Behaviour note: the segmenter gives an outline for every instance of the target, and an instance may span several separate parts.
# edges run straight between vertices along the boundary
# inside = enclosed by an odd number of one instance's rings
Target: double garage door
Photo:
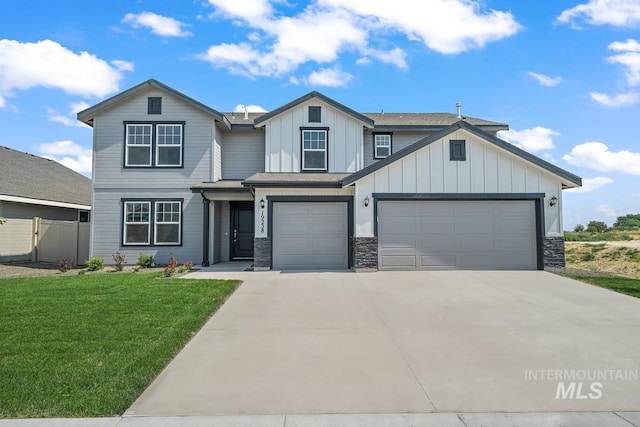
[[[531,269],[537,269],[535,202],[530,200],[442,201],[379,201],[378,214],[379,269]]]
[[[273,202],[272,265],[274,270],[309,269],[348,269],[348,237],[347,202]]]

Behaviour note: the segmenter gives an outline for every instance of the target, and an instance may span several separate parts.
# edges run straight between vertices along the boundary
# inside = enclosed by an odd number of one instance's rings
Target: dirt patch
[[[583,274],[597,276],[617,276],[633,278],[640,278],[640,247],[633,245],[628,245],[622,246],[618,244],[622,242],[579,243],[567,242],[565,246],[566,267],[567,271],[576,274]]]
[[[64,273],[60,272],[56,264],[46,263],[41,263],[22,262],[18,263],[4,263],[0,264],[0,279],[5,278],[30,277],[47,277],[70,276],[77,275],[82,271],[87,270],[82,268],[76,267]],[[114,267],[107,265],[104,269],[94,272],[86,271],[86,274],[118,274]],[[155,272],[163,271],[164,267],[154,267],[156,268],[140,269],[140,272]],[[124,272],[133,272],[136,266],[125,266]]]

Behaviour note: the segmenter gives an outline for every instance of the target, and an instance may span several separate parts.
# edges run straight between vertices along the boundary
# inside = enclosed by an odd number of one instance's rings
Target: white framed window
[[[181,221],[182,203],[178,201],[160,201],[155,203],[155,219],[154,240],[154,244],[159,245],[179,245],[181,241]]]
[[[327,130],[303,129],[302,132],[302,171],[327,171]]]
[[[126,139],[125,162],[125,166],[146,167],[152,166],[152,125],[148,124],[126,124]]]
[[[392,154],[392,149],[391,134],[374,134],[374,158],[379,159],[386,158]]]
[[[156,166],[164,167],[169,166],[174,167],[182,165],[182,133],[183,128],[181,124],[156,124]]]
[[[123,232],[123,245],[148,245],[150,242],[150,218],[151,202],[147,201],[126,201],[124,205]]]

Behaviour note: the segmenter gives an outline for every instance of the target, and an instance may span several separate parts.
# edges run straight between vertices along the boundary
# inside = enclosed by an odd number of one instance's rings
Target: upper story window
[[[466,153],[465,140],[450,140],[450,161],[466,161]]]
[[[302,129],[302,171],[327,171],[327,129]]]
[[[388,157],[392,154],[392,134],[373,134],[374,142],[374,159],[380,159]]]
[[[125,167],[182,167],[183,151],[183,143],[184,123],[125,123],[126,133],[125,161],[124,163]]]
[[[161,114],[162,108],[162,97],[148,97],[148,114]]]
[[[308,109],[308,121],[311,123],[320,123],[321,121],[321,107],[319,106],[309,106]]]

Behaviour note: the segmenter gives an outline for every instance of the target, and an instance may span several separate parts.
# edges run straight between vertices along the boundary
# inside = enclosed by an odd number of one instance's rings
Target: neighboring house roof
[[[15,150],[0,145],[0,200],[6,200],[55,206],[70,207],[78,209],[90,209],[91,203],[91,180],[84,176],[52,160]]]
[[[401,128],[406,130],[408,128],[423,129],[427,128],[438,129],[454,124],[462,119],[456,115],[449,113],[362,113],[366,116],[374,120],[375,124],[374,130],[380,130],[396,128]],[[480,119],[472,117],[462,117],[464,121],[472,125],[481,127],[486,130],[488,127],[491,130],[508,130],[509,128],[507,124]]]
[[[261,125],[266,121],[298,105],[311,99],[316,98],[349,115],[366,125],[368,127],[373,127],[374,123],[372,119],[362,114],[357,112],[350,108],[316,91],[311,92],[261,116],[253,121],[256,127]]]
[[[477,127],[461,120],[431,136],[425,138],[361,170],[350,175],[341,182],[343,186],[349,185],[366,176],[438,140],[459,129],[465,130],[519,157],[544,169],[553,174],[562,178],[568,184],[562,183],[568,187],[578,187],[582,185],[582,179],[571,173],[539,158],[505,141],[485,132]]]
[[[324,187],[340,187],[343,179],[352,174],[348,173],[297,173],[257,173],[246,179],[242,182],[245,186],[266,187],[276,187],[280,186],[287,187],[309,187],[313,186]]]
[[[94,116],[106,109],[114,105],[140,93],[141,92],[150,88],[154,88],[167,93],[176,97],[195,108],[203,112],[212,116],[216,120],[223,123],[230,129],[230,123],[224,115],[216,110],[207,106],[172,88],[154,79],[150,79],[122,92],[91,107],[78,113],[76,118],[92,127]]]

